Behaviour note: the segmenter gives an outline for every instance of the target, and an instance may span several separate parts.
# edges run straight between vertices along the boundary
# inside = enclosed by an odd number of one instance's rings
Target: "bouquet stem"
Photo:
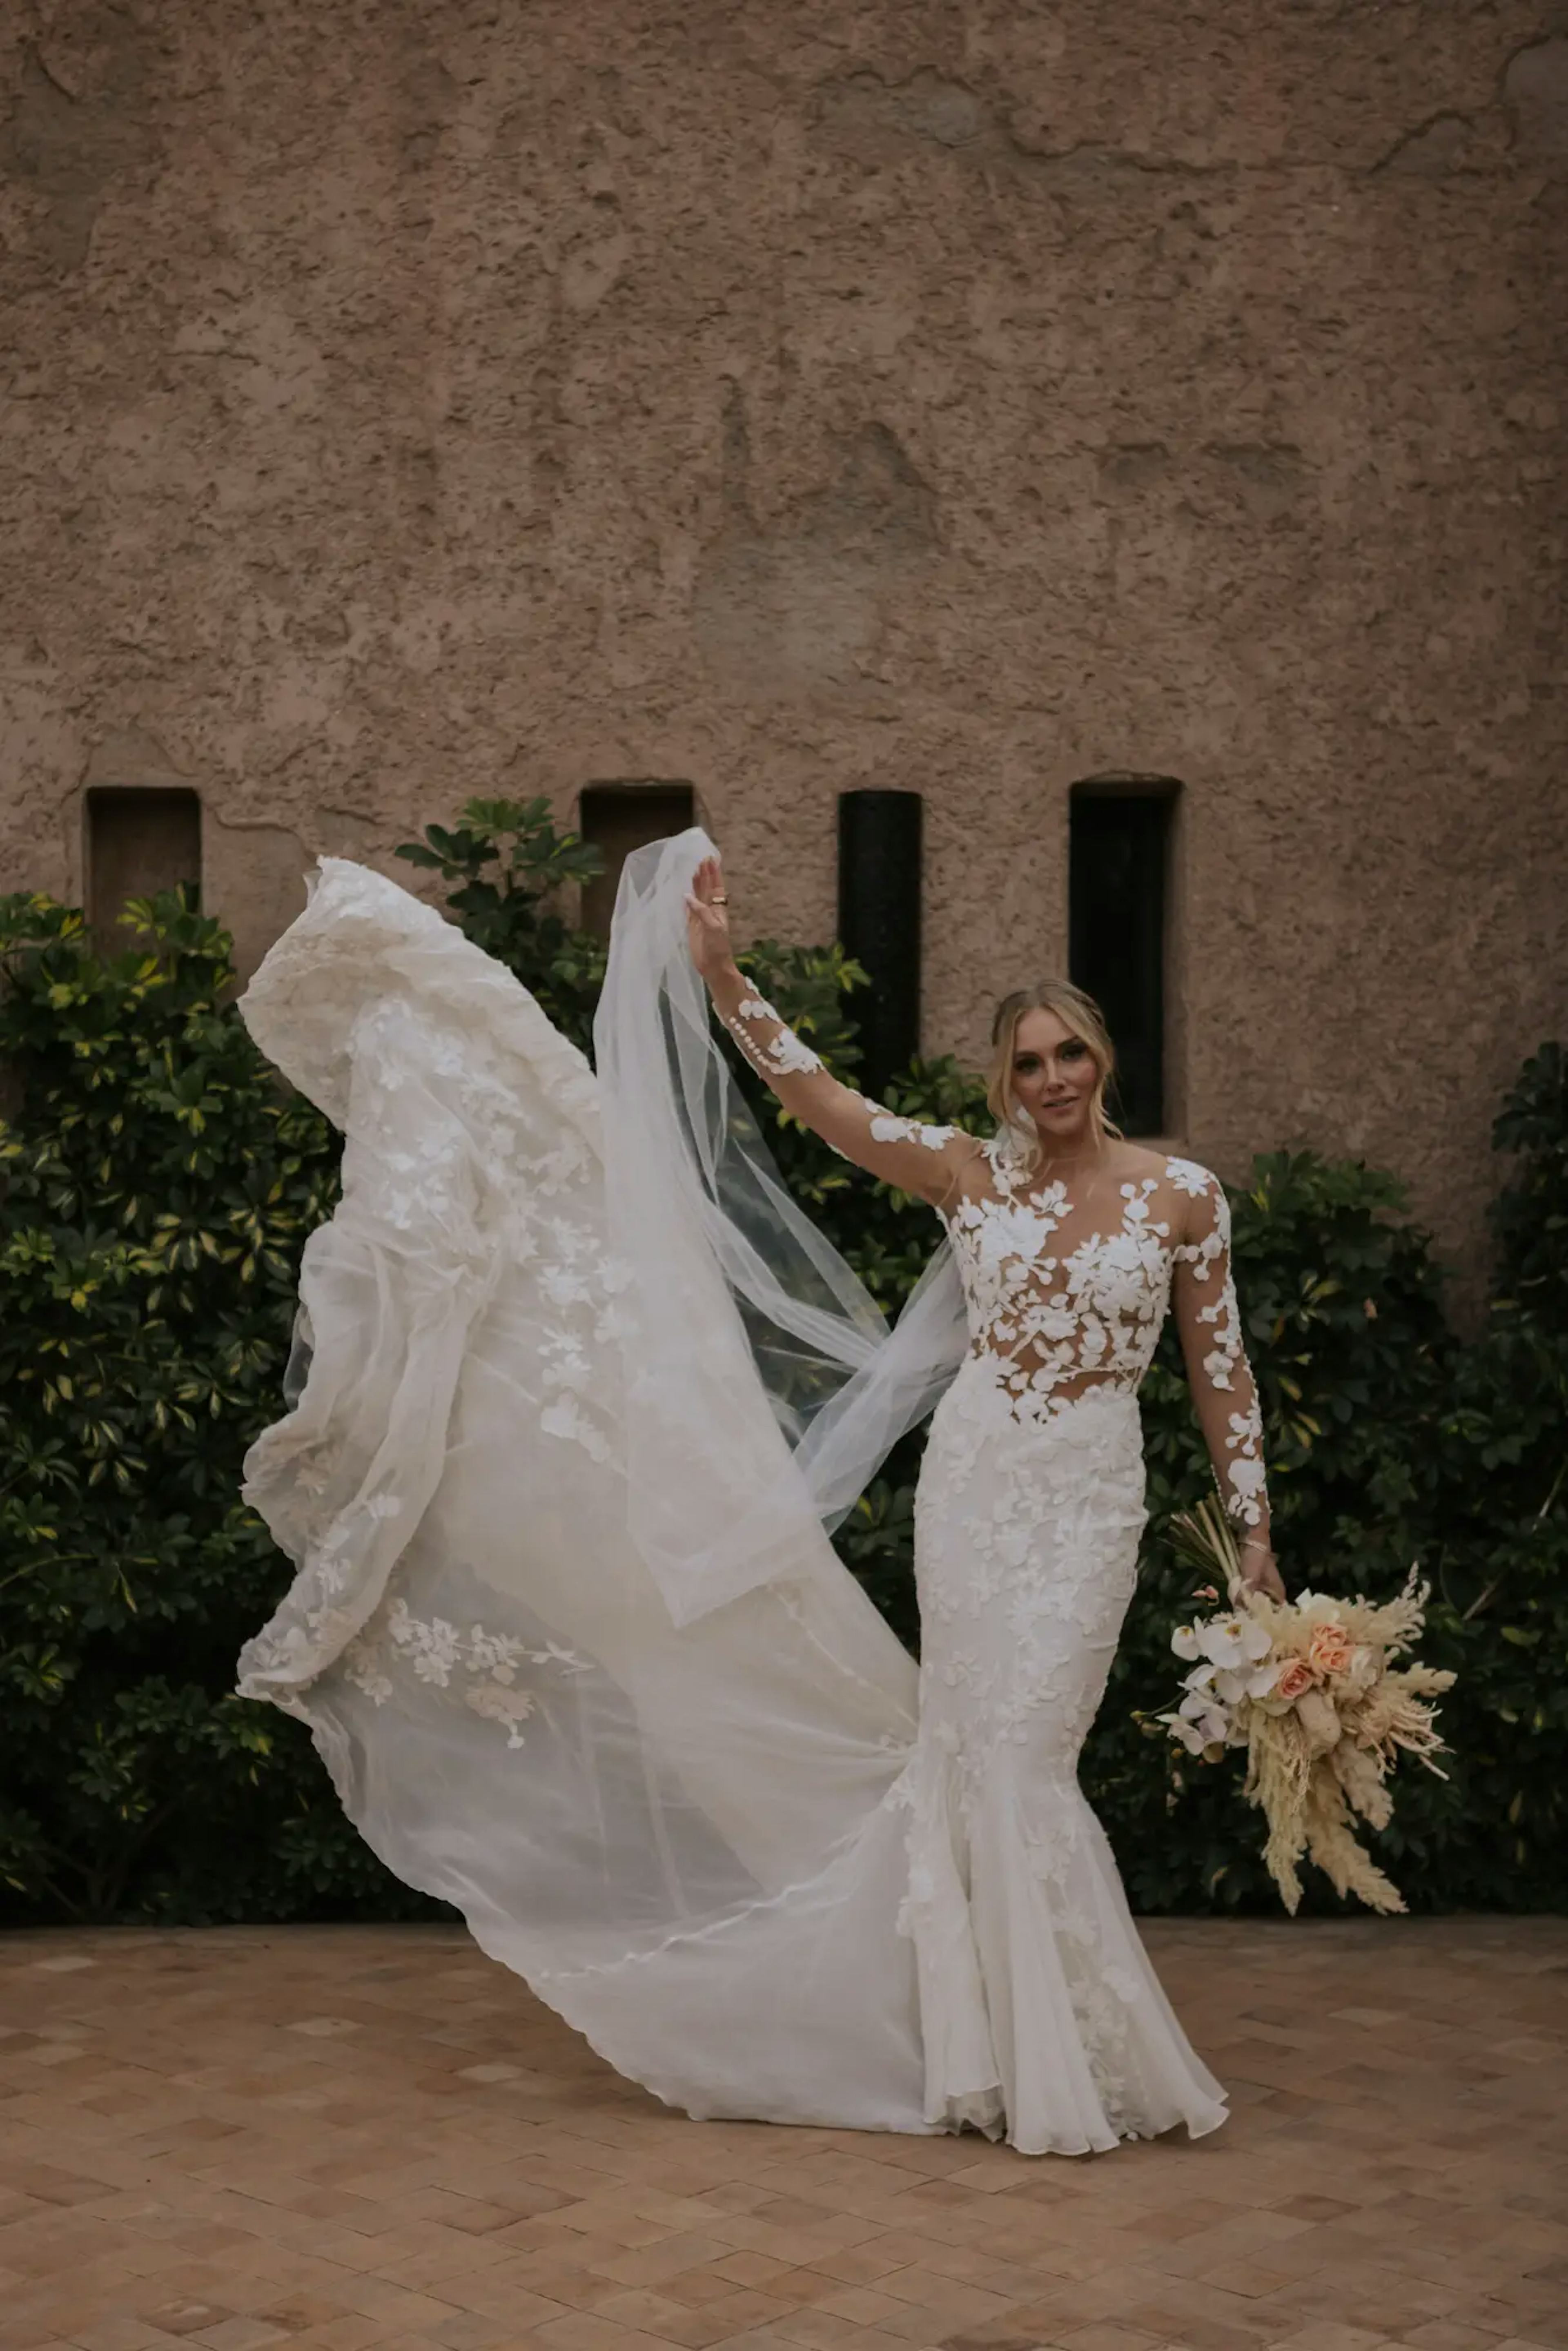
[[[1169,1531],[1171,1542],[1178,1556],[1200,1573],[1217,1576],[1223,1583],[1228,1597],[1234,1602],[1248,1592],[1240,1572],[1240,1553],[1232,1520],[1213,1496],[1197,1503],[1193,1510],[1172,1520]]]

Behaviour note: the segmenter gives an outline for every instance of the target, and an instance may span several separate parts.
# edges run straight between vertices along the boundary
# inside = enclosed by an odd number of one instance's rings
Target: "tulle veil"
[[[687,949],[685,903],[694,872],[714,845],[699,827],[632,853],[619,881],[608,973],[593,1029],[603,1124],[607,1224],[612,1248],[633,1275],[627,1339],[628,1504],[632,1534],[679,1625],[769,1578],[799,1552],[803,1516],[832,1529],[854,1504],[895,1439],[930,1412],[964,1352],[962,1285],[945,1238],[892,1331],[847,1261],[789,1196],[716,1041],[706,992]],[[753,1409],[756,1383],[766,1392],[782,1444],[772,1443]]]

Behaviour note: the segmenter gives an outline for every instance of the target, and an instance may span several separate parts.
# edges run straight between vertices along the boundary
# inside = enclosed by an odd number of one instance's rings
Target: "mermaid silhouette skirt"
[[[967,1364],[937,1411],[918,1499],[918,1570],[926,1647],[920,1676],[807,1513],[765,1579],[680,1625],[635,1539],[626,1395],[639,1375],[634,1301],[608,1246],[595,1080],[518,984],[407,893],[356,866],[328,860],[309,906],[265,964],[243,1007],[260,1045],[345,1133],[342,1201],[305,1248],[293,1406],[248,1457],[246,1489],[295,1566],[289,1591],[242,1656],[240,1687],[307,1723],[350,1819],[393,1872],[458,1907],[482,1948],[521,1975],[621,2072],[690,2114],[921,2132],[974,2125],[1030,2151],[1081,2152],[1184,2124],[1196,2134],[1223,2120],[1221,2092],[1189,2048],[1146,1963],[1104,1841],[1073,1777],[1132,1586],[1143,1484],[1133,1399],[1099,1394],[1023,1426],[984,1358]],[[696,1338],[748,1412],[744,1341],[718,1318]],[[779,1440],[758,1388],[758,1458]]]
[[[923,1633],[918,1739],[902,1792],[909,1812],[910,1879],[904,1916],[916,1947],[928,2119],[997,2127],[1024,2151],[1089,2151],[1186,2122],[1194,2135],[1224,2120],[1221,2089],[1187,2046],[1136,1935],[1108,1843],[1077,1784],[1077,1758],[1102,1697],[1134,1584],[1144,1512],[1140,1424],[1134,1397],[1102,1388],[1020,1421],[997,1358],[968,1358],[935,1415],[916,1500],[916,1564]]]

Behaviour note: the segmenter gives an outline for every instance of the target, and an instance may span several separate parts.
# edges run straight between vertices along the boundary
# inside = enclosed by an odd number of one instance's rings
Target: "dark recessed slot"
[[[604,937],[609,935],[621,872],[626,857],[636,849],[689,829],[695,822],[694,788],[682,783],[606,783],[584,788],[580,795],[580,827],[583,839],[601,852],[605,870],[582,888],[582,922],[586,928]]]
[[[199,891],[202,875],[202,825],[200,799],[194,790],[176,788],[101,787],[88,791],[86,809],[86,911],[92,930],[105,951],[117,952],[136,943],[121,918],[127,902],[187,884]]]
[[[919,793],[894,789],[844,791],[839,799],[839,935],[845,951],[865,969],[873,985],[851,997],[848,1008],[860,1031],[862,1083],[874,1095],[907,1067],[919,1050],[921,966],[922,799]]]
[[[1173,791],[1122,792],[1077,786],[1071,805],[1070,977],[1101,1004],[1117,1051],[1118,1077],[1110,1108],[1129,1135],[1155,1135],[1166,1132],[1165,981],[1166,897]]]

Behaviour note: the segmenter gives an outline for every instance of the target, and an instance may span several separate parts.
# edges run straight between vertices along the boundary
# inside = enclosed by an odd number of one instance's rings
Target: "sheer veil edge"
[[[947,1244],[943,1241],[892,1332],[851,1266],[789,1196],[717,1043],[704,987],[686,947],[685,899],[694,872],[714,844],[698,828],[632,853],[622,872],[608,971],[596,1022],[610,1246],[629,1270],[637,1313],[626,1343],[629,1509],[634,1538],[680,1624],[789,1567],[811,1519],[831,1529],[852,1509],[894,1441],[927,1414],[956,1369],[966,1342],[962,1287]],[[771,1409],[766,1425],[756,1411],[758,1384]]]

